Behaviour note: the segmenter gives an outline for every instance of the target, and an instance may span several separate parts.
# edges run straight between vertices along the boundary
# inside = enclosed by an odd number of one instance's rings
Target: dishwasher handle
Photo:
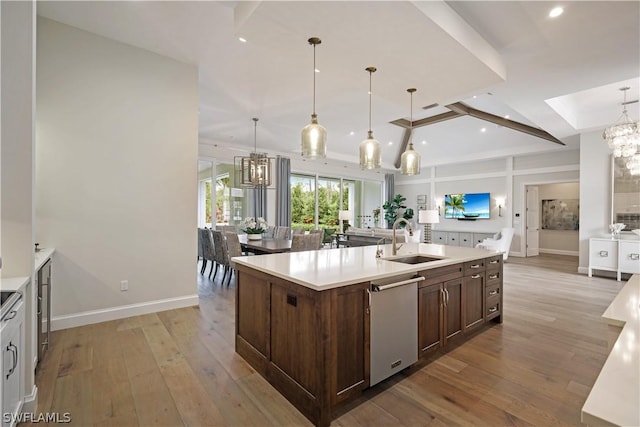
[[[416,276],[416,277],[409,279],[393,283],[382,285],[377,285],[372,283],[372,292],[379,292],[400,286],[407,285],[407,284],[416,283],[425,280],[425,278],[421,276]]]

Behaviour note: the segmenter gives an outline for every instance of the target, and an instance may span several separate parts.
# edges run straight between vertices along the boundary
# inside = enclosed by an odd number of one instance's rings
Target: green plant
[[[451,194],[448,200],[445,201],[445,213],[447,212],[447,208],[450,208],[452,213],[452,217],[456,219],[456,211],[462,212],[465,210],[464,203],[464,194]]]
[[[395,222],[398,217],[398,213],[402,213],[402,218],[408,221],[413,218],[414,212],[412,208],[407,208],[405,204],[406,198],[400,194],[396,194],[391,201],[387,201],[383,204],[383,208],[385,211],[385,215],[384,217],[390,227]],[[405,225],[403,222],[398,225],[402,229]],[[400,211],[402,208],[404,211]]]

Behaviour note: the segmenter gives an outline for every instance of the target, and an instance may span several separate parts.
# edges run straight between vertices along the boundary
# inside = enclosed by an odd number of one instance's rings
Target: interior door
[[[539,202],[538,187],[532,186],[528,186],[526,190],[527,193],[526,198],[526,256],[539,256],[539,208],[538,206]]]

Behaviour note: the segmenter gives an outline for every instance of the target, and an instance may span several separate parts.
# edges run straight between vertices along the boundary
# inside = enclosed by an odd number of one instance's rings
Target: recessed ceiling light
[[[475,95],[474,94],[473,99],[476,99],[478,97]]]
[[[243,43],[246,43],[247,41],[245,38],[241,37],[239,37],[238,40]]]
[[[356,133],[354,131],[350,131],[350,135],[354,135]]]
[[[487,129],[483,127],[483,128],[480,129],[481,132],[486,132]]]
[[[561,7],[554,7],[549,13],[549,17],[554,18],[558,17],[559,16],[563,13],[563,8]]]
[[[510,117],[508,114],[504,116],[505,119],[509,119]]]
[[[426,145],[427,143],[426,139],[425,141],[424,139],[422,142],[423,145]]]
[[[393,145],[393,142],[391,141],[389,141],[388,145]]]
[[[320,70],[316,68],[313,70],[317,73],[321,72],[320,71]]]

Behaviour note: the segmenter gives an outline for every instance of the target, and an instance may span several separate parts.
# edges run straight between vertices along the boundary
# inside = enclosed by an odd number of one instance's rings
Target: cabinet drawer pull
[[[489,279],[496,279],[498,278],[498,274],[491,274],[493,275],[489,275]]]
[[[498,264],[499,262],[499,260],[494,260],[490,261],[490,264]]]
[[[475,265],[472,265],[468,268],[472,269],[475,269],[480,268],[480,265],[478,264],[473,264]]]
[[[497,295],[498,294],[498,290],[494,290],[489,292],[489,296]]]
[[[640,254],[636,253],[632,253],[627,257],[631,260],[640,260]]]
[[[488,312],[491,313],[495,312],[496,310],[497,312],[497,306],[496,306],[489,308]]]
[[[480,274],[474,274],[476,275],[472,275],[471,278],[473,279],[477,279],[481,277]]]
[[[608,251],[603,251],[605,250],[601,251],[600,250],[599,255],[602,257],[608,257]]]

